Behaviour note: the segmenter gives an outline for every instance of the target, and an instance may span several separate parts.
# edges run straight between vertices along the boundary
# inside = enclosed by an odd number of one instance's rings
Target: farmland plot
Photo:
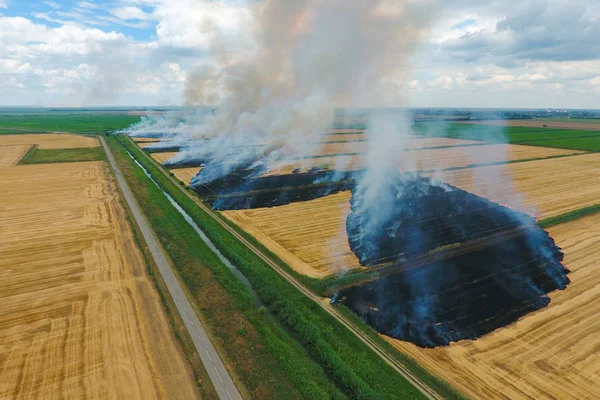
[[[23,165],[0,168],[0,187],[12,189],[0,192],[0,244],[0,296],[3,300],[0,310],[0,398],[198,398],[191,374],[174,338],[155,289],[146,274],[146,266],[140,252],[136,246],[113,180],[104,162],[85,162],[36,165]]]
[[[498,399],[600,399],[600,337],[597,333],[600,322],[600,286],[599,264],[597,256],[600,246],[600,215],[597,214],[551,228],[550,233],[565,252],[564,264],[572,271],[569,275],[572,282],[566,290],[551,293],[549,306],[524,317],[517,322],[474,341],[467,340],[454,343],[449,346],[432,349],[423,349],[409,343],[390,339],[390,343],[411,356],[433,373],[445,380],[471,398]]]
[[[88,148],[97,147],[99,144],[96,138],[72,134],[20,134],[16,135],[4,135],[0,137],[0,143],[3,145],[36,145],[40,149],[56,149],[79,148]]]
[[[159,153],[152,153],[151,156],[153,159],[160,163],[163,163],[167,161],[173,157],[177,154],[179,153],[175,152],[161,152]]]
[[[398,167],[405,171],[427,171],[466,167],[476,164],[499,163],[506,161],[514,161],[577,154],[583,153],[580,151],[517,145],[490,144],[486,145],[463,147],[453,147],[436,149],[411,150],[400,152],[395,156]],[[292,163],[281,162],[271,166],[272,174],[288,174],[297,168],[324,167],[341,170],[353,170],[363,168],[364,164],[363,155],[340,155],[309,158]]]
[[[600,176],[600,154],[589,154],[557,159],[541,160],[524,163],[494,166],[444,172],[435,174],[437,178],[449,184],[460,187],[468,191],[534,214],[539,218],[546,218],[598,203],[600,199],[600,186],[598,186],[598,176]]]
[[[132,137],[132,140],[137,143],[152,143],[159,142],[164,139],[159,138],[155,138],[137,137]]]
[[[184,168],[172,169],[171,171],[179,180],[184,182],[187,186],[189,186],[191,179],[198,174],[198,172],[203,168],[199,167],[193,167],[191,168]]]
[[[360,267],[358,259],[350,249],[346,232],[346,218],[350,211],[349,201],[351,196],[349,190],[318,199],[304,202],[300,202],[278,207],[257,209],[224,211],[223,215],[235,223],[266,246],[299,273],[312,277],[321,278],[331,274],[344,268],[355,268]]]
[[[31,148],[31,145],[0,145],[0,167],[6,167],[16,165]]]

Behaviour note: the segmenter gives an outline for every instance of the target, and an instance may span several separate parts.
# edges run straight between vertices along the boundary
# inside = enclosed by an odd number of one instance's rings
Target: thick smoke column
[[[220,171],[227,173],[252,159],[259,163],[273,162],[273,156],[263,160],[248,144],[261,144],[277,150],[280,161],[318,152],[325,132],[332,123],[336,107],[395,107],[407,105],[402,96],[402,86],[410,78],[410,60],[415,47],[427,32],[436,5],[436,1],[344,0],[267,0],[236,7],[236,16],[251,28],[241,32],[224,29],[215,21],[207,20],[202,29],[210,30],[211,41],[210,60],[189,73],[184,94],[190,105],[204,104],[217,100],[218,112],[179,118],[164,118],[158,121],[147,121],[134,129],[134,134],[159,131],[180,136],[216,140],[208,156],[201,156],[221,165]],[[177,161],[182,161],[199,153],[206,153],[205,143],[187,148]],[[215,173],[199,178],[203,183],[219,177]],[[377,141],[391,137],[374,137],[371,147],[380,147]],[[409,129],[394,130],[393,134],[406,135]],[[229,155],[236,148],[238,156],[233,161]],[[229,4],[224,2],[208,2],[217,7]]]

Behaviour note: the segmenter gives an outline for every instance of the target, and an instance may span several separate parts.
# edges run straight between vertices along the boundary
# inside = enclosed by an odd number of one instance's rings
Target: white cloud
[[[59,4],[53,1],[43,1],[43,3],[50,7],[54,9],[60,9],[62,6]]]
[[[123,20],[139,20],[144,21],[152,19],[151,15],[136,7],[129,6],[127,7],[123,7],[110,10],[112,14],[119,18]]]
[[[93,9],[98,9],[99,7],[98,5],[88,1],[81,1],[77,3],[78,6],[82,8]]]
[[[49,0],[34,13],[15,17],[0,16],[0,102],[8,101],[32,105],[39,96],[45,103],[58,102],[71,104],[156,102],[158,98],[180,103],[186,74],[192,67],[206,62],[206,54],[221,41],[244,39],[241,31],[251,25],[249,13],[237,2],[218,2],[206,0],[114,0],[108,10],[97,1],[79,1],[72,6]],[[413,76],[402,90],[410,92],[414,106],[505,106],[597,107],[597,96],[600,89],[600,23],[600,3],[581,0],[525,0],[517,4],[510,0],[457,0],[440,4],[439,18],[431,28],[430,36],[414,56]],[[155,26],[154,36],[137,41],[118,31],[118,26],[141,27]],[[407,79],[390,76],[388,81],[400,86]],[[6,0],[0,0],[0,8],[6,8],[10,3]],[[240,41],[240,48],[246,48],[252,44]]]

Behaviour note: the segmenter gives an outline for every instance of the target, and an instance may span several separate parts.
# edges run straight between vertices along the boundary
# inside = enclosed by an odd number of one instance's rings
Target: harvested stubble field
[[[595,153],[555,159],[541,160],[529,162],[452,171],[445,171],[441,173],[435,174],[437,178],[449,184],[460,187],[470,192],[489,198],[494,201],[509,205],[516,208],[534,213],[541,219],[554,216],[598,203],[600,198],[600,189],[598,185],[600,173],[600,154]]]
[[[132,137],[132,140],[137,143],[152,143],[159,142],[163,139],[159,138],[154,138],[136,137]]]
[[[299,148],[297,152],[301,155],[310,156],[317,152],[317,155],[329,155],[349,153],[365,153],[368,149],[368,145],[366,142],[354,141],[349,141],[345,142],[320,144],[316,145],[308,145],[305,149]],[[445,147],[458,146],[470,144],[483,144],[483,142],[468,140],[464,140],[448,138],[427,138],[409,137],[403,143],[403,148],[408,150],[425,149],[433,147]],[[327,138],[335,138],[335,136],[330,136]]]
[[[461,147],[430,150],[410,151],[404,152],[398,156],[398,166],[405,171],[430,170],[464,167],[475,164],[489,163],[522,160],[572,154],[579,152],[573,150],[553,149],[539,147],[516,145],[491,144],[471,147]]]
[[[18,134],[16,135],[3,135],[0,139],[1,145],[36,145],[40,149],[56,149],[79,148],[88,148],[97,147],[99,144],[96,138],[72,134]]]
[[[489,144],[465,147],[452,147],[437,149],[409,150],[397,153],[397,166],[406,171],[423,171],[465,167],[475,164],[497,163],[505,161],[512,161],[525,160],[584,153],[581,151],[518,145]],[[362,155],[340,155],[338,156],[308,158],[289,165],[281,164],[271,166],[274,171],[270,174],[288,174],[297,168],[305,168],[327,166],[341,170],[354,170],[362,167]]]
[[[142,255],[136,246],[113,180],[104,162],[18,165],[0,169],[0,187],[11,189],[0,192],[0,202],[2,209],[0,216],[0,272],[2,305],[0,312],[0,398],[197,398],[198,394],[186,362],[178,347],[153,285],[146,274],[146,267]]]
[[[169,172],[172,172],[175,176],[179,180],[184,182],[187,186],[189,186],[191,179],[196,176],[198,172],[203,168],[199,167],[192,167],[190,168],[183,168],[173,169]]]
[[[160,152],[158,153],[151,153],[151,157],[158,162],[162,164],[163,163],[167,161],[173,157],[177,154],[179,153],[175,152]]]
[[[16,165],[30,149],[31,149],[32,145],[0,145],[0,167],[6,167]]]
[[[346,218],[350,211],[349,201],[351,196],[349,190],[318,199],[304,202],[299,202],[278,207],[257,209],[224,211],[222,214],[254,237],[278,256],[297,272],[316,278],[322,278],[344,268],[355,268],[360,267],[358,259],[350,249],[346,233]]]
[[[550,228],[550,233],[565,252],[564,264],[572,271],[569,276],[572,282],[566,290],[550,293],[550,305],[525,317],[513,324],[473,341],[461,341],[446,347],[431,349],[421,349],[409,343],[388,339],[395,347],[408,354],[433,373],[439,376],[471,398],[500,399],[600,399],[600,337],[597,333],[600,322],[600,278],[597,254],[600,249],[600,213],[584,218]]]

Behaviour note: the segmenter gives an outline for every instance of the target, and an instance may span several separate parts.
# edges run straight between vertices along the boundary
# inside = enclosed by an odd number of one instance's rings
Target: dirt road
[[[172,297],[175,301],[178,310],[193,341],[197,351],[203,363],[220,398],[226,400],[243,399],[234,384],[217,352],[208,337],[204,328],[198,319],[182,288],[171,269],[170,265],[159,243],[141,211],[133,194],[130,190],[104,138],[99,138],[106,152],[110,164],[115,172],[118,184],[121,188],[124,197],[147,243],[153,258]]]

